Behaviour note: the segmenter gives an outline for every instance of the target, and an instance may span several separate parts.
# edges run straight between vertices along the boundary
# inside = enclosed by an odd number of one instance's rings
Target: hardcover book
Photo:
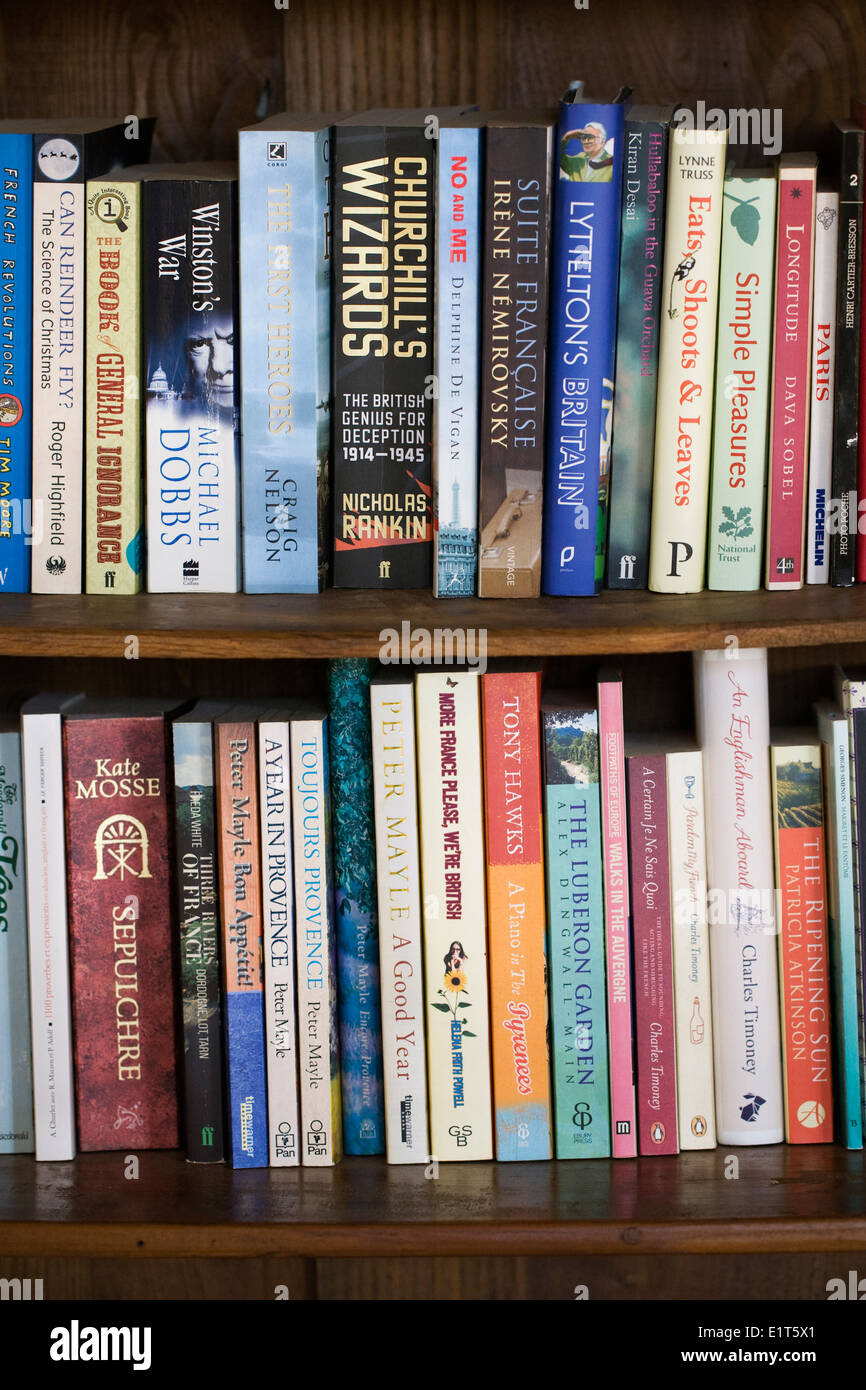
[[[648,581],[652,479],[661,312],[668,143],[672,107],[635,106],[626,117],[623,171],[623,199],[616,330],[615,398],[609,493],[609,520],[606,567],[607,588],[646,589]]]
[[[85,428],[85,592],[132,594],[140,591],[144,561],[141,436],[142,432],[140,376],[142,343],[141,324],[141,186],[131,169],[118,177],[90,181],[86,190],[86,269],[87,293],[85,350],[86,407]]]
[[[385,1131],[376,867],[376,854],[371,737],[370,686],[373,663],[361,657],[329,661],[327,672],[329,712],[328,724],[333,836],[335,913],[336,917],[343,1141],[346,1154],[375,1154],[385,1151]]]
[[[769,374],[773,321],[773,289],[776,218],[776,180],[772,170],[738,173],[730,166],[723,184],[723,221],[721,251],[708,554],[708,588],[715,590],[756,590],[761,588],[765,499],[767,483]]]
[[[429,387],[433,369],[434,210],[437,142],[429,137],[425,111],[369,111],[346,119],[334,128],[333,408],[334,412],[334,584],[338,587],[387,588],[430,588],[432,572],[432,401]]]
[[[488,116],[485,147],[483,276],[480,327],[480,391],[479,596],[484,597],[535,597],[540,593],[546,374],[549,284],[549,242],[553,131],[552,116],[545,111]]]
[[[0,720],[0,1039],[0,1153],[32,1153],[35,1147],[30,1000],[28,984],[28,941],[24,825],[21,768],[21,737],[17,718]]]
[[[56,1161],[74,1158],[76,1148],[72,1021],[66,877],[57,867],[66,863],[61,715],[80,697],[69,695],[40,695],[26,701],[21,708],[21,747],[24,799],[24,836],[27,849],[26,874],[35,1141],[37,1161]]]
[[[217,837],[219,845],[221,950],[224,988],[227,1136],[228,1158],[233,1168],[267,1167],[269,1160],[263,982],[262,906],[260,872],[255,707],[238,704],[223,712],[214,723],[214,745]]]
[[[808,583],[828,583],[830,576],[830,541],[827,524],[832,488],[833,425],[834,414],[837,278],[839,227],[839,193],[818,190],[816,201],[814,283],[813,304],[809,455],[809,493],[806,538],[806,578]]]
[[[488,671],[482,678],[482,691],[489,939],[490,1008],[497,1160],[538,1160],[552,1157],[552,1118],[548,1040],[548,1012],[540,741],[540,668],[525,670]]]
[[[861,332],[863,224],[864,132],[861,123],[833,122],[838,168],[839,212],[836,319],[836,364],[834,398],[832,492],[837,509],[830,544],[830,583],[844,587],[866,578],[866,556],[861,556],[857,538],[860,512],[858,496],[866,493],[866,470],[861,470],[858,451],[866,445],[857,439],[861,396]]]
[[[546,793],[545,817],[549,936],[552,1075],[555,1105],[556,1158],[609,1157],[611,1153],[609,1081],[606,1009],[598,714],[594,698],[565,694],[545,696],[542,707]]]
[[[239,586],[238,387],[236,331],[237,171],[235,164],[155,165],[143,187],[142,279],[144,310],[145,414],[147,501],[147,585],[149,592],[236,592]]]
[[[85,316],[85,253],[86,183],[119,167],[148,160],[154,124],[152,118],[129,117],[112,121],[104,119],[30,122],[27,127],[34,132],[33,189],[34,264],[33,269],[33,510],[32,591],[39,593],[80,593],[82,589],[84,520]]]
[[[771,748],[776,876],[779,895],[779,959],[783,1076],[785,1096],[785,1136],[788,1143],[832,1142],[834,1132],[830,1013],[830,971],[828,953],[825,865],[824,815],[821,781],[821,748],[816,736],[810,730],[775,736]]]
[[[769,725],[766,650],[740,648],[733,657],[725,650],[703,651],[694,656],[698,740],[703,748],[708,862],[708,911],[710,931],[717,1129],[719,1142],[724,1145],[782,1143],[784,1132],[779,1006],[769,752]]]
[[[635,1043],[637,1086],[638,1147],[641,1155],[678,1153],[677,1074],[675,1032],[671,894],[667,813],[667,782],[665,754],[638,740],[627,743],[628,812],[633,912],[632,941],[635,1008]],[[635,751],[640,743],[647,751]]]
[[[225,705],[200,700],[189,712],[172,721],[176,868],[183,1045],[184,1136],[187,1158],[193,1162],[221,1162],[225,1157],[225,1110],[223,1096],[224,1019],[222,1002],[219,899],[213,737],[213,720],[225,712]]]
[[[782,155],[778,167],[778,195],[776,261],[776,306],[773,335],[766,549],[766,588],[802,588],[804,576],[804,541],[809,433],[811,349],[817,162],[815,154]]]
[[[323,712],[312,709],[294,712],[290,724],[297,953],[300,1091],[301,1095],[301,1163],[310,1166],[332,1166],[342,1157],[342,1123],[337,982],[337,932],[334,906],[328,720]]]
[[[655,444],[649,587],[656,592],[696,593],[704,587],[715,358],[715,338],[727,131],[673,127],[670,136]]]
[[[419,802],[424,933],[428,1075],[432,1153],[441,1161],[492,1159],[490,1038],[484,869],[485,860],[481,761],[480,693],[478,672],[445,669],[417,674],[416,690]]]
[[[387,1159],[389,1163],[422,1163],[429,1158],[422,925],[415,733],[414,688],[411,679],[396,674],[392,680],[373,679],[370,690],[379,919],[380,974],[382,981],[382,1038]]]
[[[560,104],[556,138],[556,177],[550,298],[550,357],[544,516],[545,540],[542,581],[546,594],[596,594],[603,580],[607,531],[618,281],[625,134],[624,115],[626,93],[610,104],[591,101],[571,89]]]
[[[119,702],[82,700],[63,713],[64,779],[78,1134],[80,1150],[176,1148],[178,1144],[175,1005],[172,958],[171,863],[168,816],[169,794],[165,718],[171,711],[162,701],[146,700]]]
[[[3,171],[3,352],[0,361],[0,463],[4,477],[3,495],[0,499],[0,591],[28,592],[30,588],[30,567],[34,517],[32,507],[32,395],[33,373],[32,336],[33,268],[33,135],[16,122],[0,122],[0,167]]]
[[[282,592],[314,593],[325,587],[330,567],[329,485],[331,408],[330,299],[331,271],[331,155],[337,114],[278,113],[239,132],[241,391],[244,590],[253,593]]]

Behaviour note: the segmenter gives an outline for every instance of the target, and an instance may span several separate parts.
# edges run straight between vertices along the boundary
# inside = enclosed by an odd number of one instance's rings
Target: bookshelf
[[[836,1148],[738,1150],[740,1178],[727,1178],[725,1151],[635,1162],[442,1165],[436,1182],[378,1159],[346,1159],[336,1170],[248,1171],[192,1167],[178,1154],[143,1154],[139,1179],[125,1180],[122,1153],[85,1155],[70,1164],[38,1165],[29,1157],[3,1158],[0,1175],[0,1276],[46,1276],[48,1297],[117,1297],[121,1281],[125,1297],[273,1297],[274,1285],[289,1279],[293,1297],[571,1297],[574,1283],[589,1280],[593,1297],[816,1297],[829,1277],[866,1263],[866,1185],[863,1155]],[[825,123],[866,90],[866,57],[861,0],[732,0],[728,6],[667,0],[590,0],[586,11],[565,0],[290,0],[286,11],[265,0],[155,0],[146,6],[116,6],[105,0],[35,0],[0,19],[0,116],[153,113],[159,118],[154,159],[231,158],[237,129],[273,111],[477,102],[488,107],[549,105],[588,59],[593,88],[609,94],[627,80],[641,100],[785,109],[785,148],[823,148]],[[866,592],[819,589],[790,593],[677,597],[611,593],[594,600],[436,602],[426,594],[331,592],[315,598],[183,595],[101,599],[5,596],[0,611],[0,655],[9,684],[30,689],[87,685],[93,689],[268,693],[314,683],[327,656],[377,655],[382,628],[485,629],[488,656],[545,656],[569,672],[596,669],[599,657],[625,658],[638,727],[690,718],[687,653],[736,639],[743,645],[769,646],[776,716],[803,719],[813,698],[830,691],[827,671],[836,659],[866,662]],[[45,41],[63,21],[46,70]]]

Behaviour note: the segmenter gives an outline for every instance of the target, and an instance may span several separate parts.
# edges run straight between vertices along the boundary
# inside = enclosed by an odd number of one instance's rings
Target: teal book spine
[[[598,714],[589,703],[547,699],[543,705],[546,867],[549,913],[549,955],[552,1057],[555,1117],[555,1152],[557,1158],[602,1158],[611,1156],[608,1044],[606,1013],[601,811],[600,806]]]
[[[29,1153],[35,1150],[34,1136],[26,899],[20,737],[16,730],[0,731],[0,1153]]]
[[[373,663],[366,659],[346,658],[328,663],[329,735],[333,845],[344,1151],[350,1155],[380,1154],[385,1152],[385,1129],[380,988],[378,914],[370,704],[370,685]]]
[[[711,590],[750,591],[761,588],[765,505],[768,464],[769,426],[768,409],[774,291],[776,181],[772,170],[736,174],[729,168],[724,181],[722,230],[708,552],[708,586]]]

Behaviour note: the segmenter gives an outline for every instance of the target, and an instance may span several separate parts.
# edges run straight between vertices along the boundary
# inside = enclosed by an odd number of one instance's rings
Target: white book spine
[[[838,255],[839,193],[818,191],[816,213],[811,378],[811,408],[809,450],[808,518],[806,537],[807,582],[813,584],[829,584],[829,551],[826,516],[832,494],[831,485],[835,370],[837,262]]]
[[[301,1109],[301,1161],[304,1166],[332,1166],[342,1155],[342,1129],[337,1002],[336,939],[333,909],[330,815],[327,776],[327,720],[323,718],[293,719],[290,726],[293,845],[295,876],[300,1097]]]
[[[25,834],[35,1135],[37,1160],[56,1161],[75,1158],[76,1148],[71,1009],[65,863],[65,845],[61,717],[59,713],[24,714],[21,720]]]
[[[780,1019],[776,935],[775,870],[772,825],[769,753],[769,717],[766,650],[741,648],[735,653],[711,651],[694,654],[698,735],[703,751],[708,863],[708,893],[714,1034],[716,1113],[719,1144],[748,1145],[780,1143],[784,1138]]]
[[[372,683],[370,694],[379,924],[379,937],[387,1161],[391,1163],[423,1163],[429,1156],[426,1070],[424,985],[415,740],[414,691],[411,681],[395,683]]]
[[[264,986],[269,1144],[270,1166],[297,1166],[300,1162],[298,1060],[295,973],[295,924],[293,871],[289,726],[287,721],[262,721],[259,726],[259,771],[264,968]]]
[[[426,996],[426,1023],[429,1072],[431,1151],[440,1161],[493,1159],[489,1005],[486,932],[485,853],[482,799],[482,760],[479,673],[445,670],[417,676],[416,697]]]
[[[33,186],[34,262],[32,494],[33,506],[32,592],[78,594],[82,589],[84,373],[84,329],[85,187],[83,183],[35,182]]]
[[[679,1143],[682,1150],[708,1149],[716,1146],[711,984],[707,898],[706,836],[702,757],[700,749],[667,754],[668,812],[670,877],[673,908],[673,954]]]

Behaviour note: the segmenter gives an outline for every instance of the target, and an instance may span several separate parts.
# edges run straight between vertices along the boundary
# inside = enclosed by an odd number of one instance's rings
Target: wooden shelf
[[[438,1180],[425,1180],[424,1167],[390,1167],[381,1159],[347,1159],[335,1169],[246,1170],[188,1164],[180,1153],[143,1153],[138,1180],[125,1179],[123,1153],[85,1155],[68,1164],[38,1164],[26,1155],[3,1159],[0,1199],[0,1252],[4,1256],[356,1256],[565,1255],[866,1251],[866,1185],[863,1154],[832,1147],[778,1147],[737,1150],[739,1178],[725,1178],[727,1153],[720,1151],[632,1161],[440,1165]]]
[[[492,600],[436,600],[426,592],[334,591],[308,596],[203,595],[141,595],[134,597],[60,597],[10,594],[0,597],[0,654],[124,658],[130,635],[138,638],[140,657],[273,659],[379,655],[381,630],[409,623],[410,629],[485,629],[488,656],[601,655],[681,651],[720,647],[734,634],[742,646],[790,647],[866,641],[866,587],[847,590],[816,586],[793,592],[709,593],[687,596],[610,592],[588,599]]]

